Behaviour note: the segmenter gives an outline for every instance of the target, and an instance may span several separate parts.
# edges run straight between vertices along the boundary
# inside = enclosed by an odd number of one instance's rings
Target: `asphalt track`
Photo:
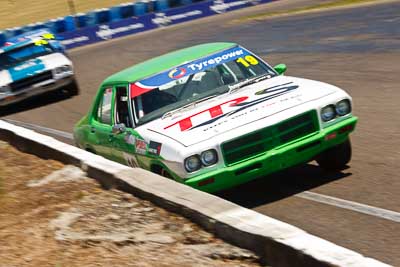
[[[272,65],[283,62],[289,66],[287,75],[291,75],[329,82],[345,89],[352,95],[355,104],[354,113],[361,118],[356,131],[352,136],[353,148],[353,159],[348,169],[340,173],[324,173],[312,163],[287,170],[264,179],[260,179],[234,189],[219,194],[223,197],[244,206],[297,226],[309,232],[338,244],[395,266],[400,266],[400,224],[396,221],[364,213],[321,201],[314,201],[320,195],[347,201],[348,207],[352,203],[384,209],[398,214],[400,210],[400,183],[398,167],[400,160],[400,87],[400,0],[377,5],[287,16],[252,21],[238,22],[236,18],[270,10],[278,10],[313,2],[327,2],[322,0],[283,0],[278,2],[159,30],[72,51],[71,57],[75,64],[82,91],[80,96],[70,99],[37,100],[24,103],[24,107],[11,111],[16,113],[5,118],[12,119],[63,131],[70,133],[74,124],[87,110],[101,80],[120,69],[166,52],[198,43],[214,41],[232,41],[240,43],[261,55]],[[309,193],[313,194],[311,201]]]

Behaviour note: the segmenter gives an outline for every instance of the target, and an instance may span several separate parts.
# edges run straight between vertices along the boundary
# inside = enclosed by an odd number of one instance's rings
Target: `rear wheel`
[[[345,169],[348,163],[350,162],[352,154],[351,144],[348,138],[346,141],[327,150],[323,152],[317,156],[316,160],[320,167],[326,170],[331,171],[339,171]]]

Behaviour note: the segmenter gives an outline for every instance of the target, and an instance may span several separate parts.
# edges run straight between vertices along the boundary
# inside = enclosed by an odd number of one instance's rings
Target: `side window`
[[[102,99],[98,107],[97,116],[99,122],[110,125],[112,124],[111,110],[112,106],[112,92],[113,92],[112,88],[106,88],[104,91]]]
[[[128,99],[127,88],[123,86],[120,86],[116,87],[116,105],[115,109],[116,109],[115,115],[115,119],[116,123],[123,123],[128,127],[132,129],[133,125],[130,118],[128,104]]]

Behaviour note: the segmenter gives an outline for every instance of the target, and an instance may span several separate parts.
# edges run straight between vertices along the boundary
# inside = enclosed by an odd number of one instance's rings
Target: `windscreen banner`
[[[160,73],[150,77],[143,79],[130,85],[131,95],[132,98],[169,83],[180,79],[186,76],[192,75],[197,74],[205,74],[204,71],[223,63],[229,62],[238,58],[243,57],[250,54],[248,51],[240,47],[237,46],[232,48],[213,54],[207,57],[196,60],[190,62],[166,71]],[[195,75],[193,81],[199,77],[201,79],[202,75],[197,76]]]

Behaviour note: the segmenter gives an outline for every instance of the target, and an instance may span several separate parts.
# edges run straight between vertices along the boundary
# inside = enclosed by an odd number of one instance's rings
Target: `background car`
[[[79,147],[113,160],[135,167],[141,167],[202,190],[212,192],[231,187],[280,170],[316,159],[321,167],[331,170],[341,170],[352,159],[349,135],[354,129],[357,119],[352,113],[352,101],[350,96],[341,89],[325,83],[281,75],[287,70],[284,64],[272,67],[248,50],[234,43],[209,43],[180,50],[149,60],[110,76],[102,83],[90,111],[75,127],[74,138]]]
[[[4,106],[37,95],[50,91],[61,90],[71,96],[79,94],[79,88],[74,75],[73,65],[66,55],[63,46],[57,41],[52,33],[46,30],[35,30],[37,31],[28,32],[8,40],[3,47],[0,47],[0,106]]]

